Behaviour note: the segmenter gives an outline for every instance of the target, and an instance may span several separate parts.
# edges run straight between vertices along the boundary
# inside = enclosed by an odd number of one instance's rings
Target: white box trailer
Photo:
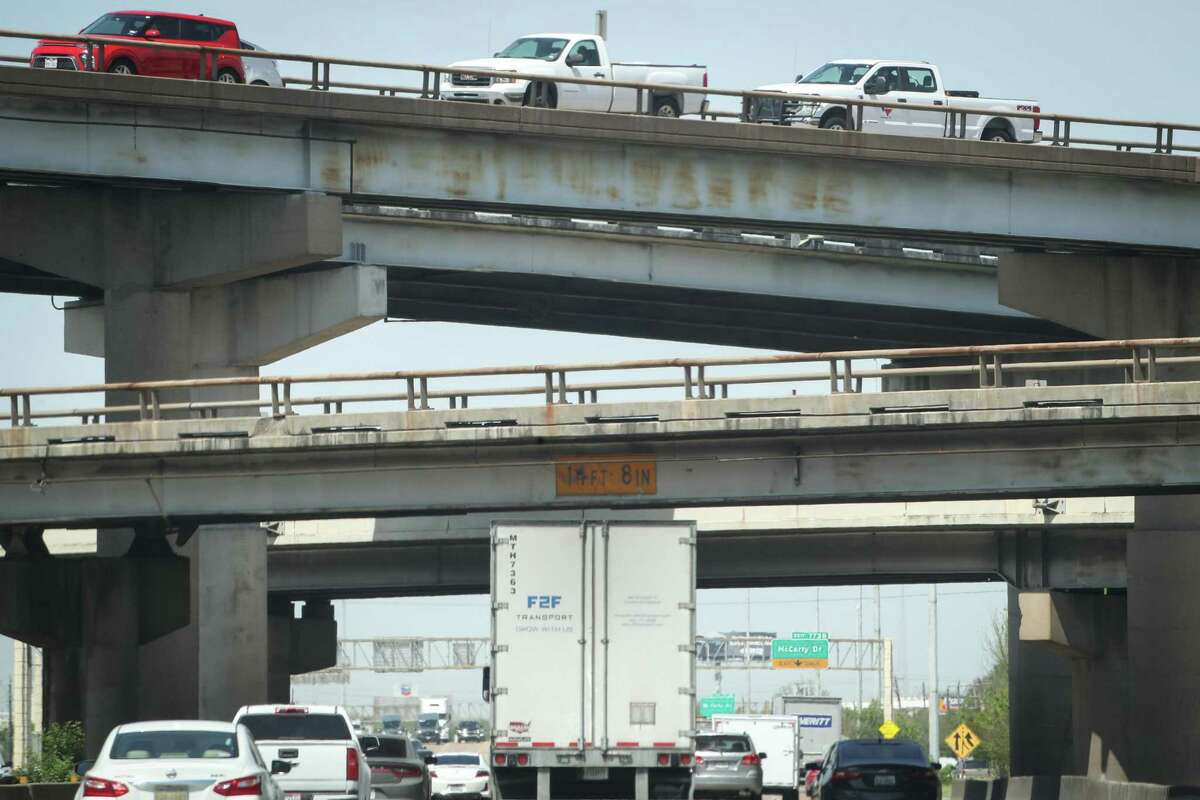
[[[842,698],[830,697],[785,696],[775,699],[773,711],[777,714],[795,715],[799,718],[805,761],[821,760],[831,745],[842,738]]]
[[[712,718],[713,731],[718,733],[745,734],[749,736],[757,752],[767,754],[762,763],[764,794],[780,794],[786,800],[796,798],[804,783],[802,736],[799,720],[796,716],[789,715],[715,714]]]
[[[694,749],[695,691],[695,525],[688,522],[495,523],[492,532],[492,666],[486,680],[491,702],[492,763],[503,798],[604,795],[646,798],[652,793],[685,797]]]

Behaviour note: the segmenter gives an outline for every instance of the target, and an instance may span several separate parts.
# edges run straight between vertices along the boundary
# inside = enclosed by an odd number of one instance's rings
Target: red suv
[[[242,47],[236,25],[229,21],[201,16],[149,11],[121,11],[106,14],[82,30],[80,34],[128,39],[128,44],[105,43],[104,62],[95,70],[118,74],[178,78],[208,78],[210,73],[201,76],[202,60],[200,52],[140,46],[142,41],[169,44],[205,45],[237,49]],[[92,64],[85,64],[86,48],[82,43],[42,40],[31,55],[31,67],[76,70],[90,69]],[[220,53],[217,66],[217,81],[227,83],[244,83],[244,69],[241,56]],[[92,50],[99,56],[97,47]]]

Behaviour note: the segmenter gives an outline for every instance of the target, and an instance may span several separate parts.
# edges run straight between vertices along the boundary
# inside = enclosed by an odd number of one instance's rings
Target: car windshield
[[[910,742],[844,742],[839,745],[837,765],[895,763],[928,766],[927,760],[920,746]]]
[[[444,766],[480,766],[481,762],[479,756],[470,754],[447,754],[436,756],[436,764]]]
[[[696,740],[696,750],[705,751],[741,753],[751,752],[748,740],[742,736],[699,736]]]
[[[800,83],[851,85],[856,84],[866,73],[870,66],[869,64],[842,63],[830,63],[824,65],[803,78]]]
[[[385,737],[359,737],[360,745],[367,757],[405,758],[409,757],[407,741],[401,737]]]
[[[341,716],[334,714],[290,714],[251,714],[241,718],[239,722],[248,728],[256,740],[351,740],[350,730]]]
[[[181,731],[133,731],[121,733],[116,736],[109,755],[111,759],[124,760],[173,759],[231,759],[238,756],[236,733],[221,731]]]
[[[81,34],[124,36],[140,36],[150,19],[149,15],[131,14],[106,14],[82,30]]]
[[[503,50],[496,54],[496,58],[523,58],[553,61],[557,59],[568,43],[568,39],[554,38],[529,37],[518,39]]]

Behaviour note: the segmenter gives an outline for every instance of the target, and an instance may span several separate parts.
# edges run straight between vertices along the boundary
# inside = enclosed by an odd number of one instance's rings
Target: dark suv
[[[145,11],[122,11],[106,14],[82,30],[80,34],[117,38],[128,42],[104,44],[103,64],[89,63],[85,46],[81,43],[49,40],[40,41],[31,56],[31,66],[37,68],[103,71],[115,74],[194,79],[211,77],[211,72],[200,73],[206,66],[200,52],[148,47],[144,43],[199,45],[236,49],[242,48],[236,25],[228,20],[174,13]],[[227,83],[243,83],[245,74],[241,56],[221,53],[217,58],[216,80]],[[93,58],[99,58],[99,48],[93,48]]]

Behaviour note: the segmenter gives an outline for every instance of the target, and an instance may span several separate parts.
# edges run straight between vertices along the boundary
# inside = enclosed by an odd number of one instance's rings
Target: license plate
[[[896,777],[893,775],[876,775],[874,781],[874,786],[896,786]]]
[[[450,791],[459,792],[463,791],[465,788],[465,784],[451,784],[449,787]]]
[[[302,800],[303,796],[302,793],[294,792],[287,792],[286,795],[286,800]]]
[[[189,792],[185,789],[166,789],[164,790],[155,790],[154,794],[155,800],[187,800]]]
[[[45,62],[45,68],[50,69],[57,69],[58,59],[56,58],[46,58],[44,64]]]
[[[582,773],[582,779],[595,781],[606,780],[609,778],[609,769],[606,767],[584,767]]]

